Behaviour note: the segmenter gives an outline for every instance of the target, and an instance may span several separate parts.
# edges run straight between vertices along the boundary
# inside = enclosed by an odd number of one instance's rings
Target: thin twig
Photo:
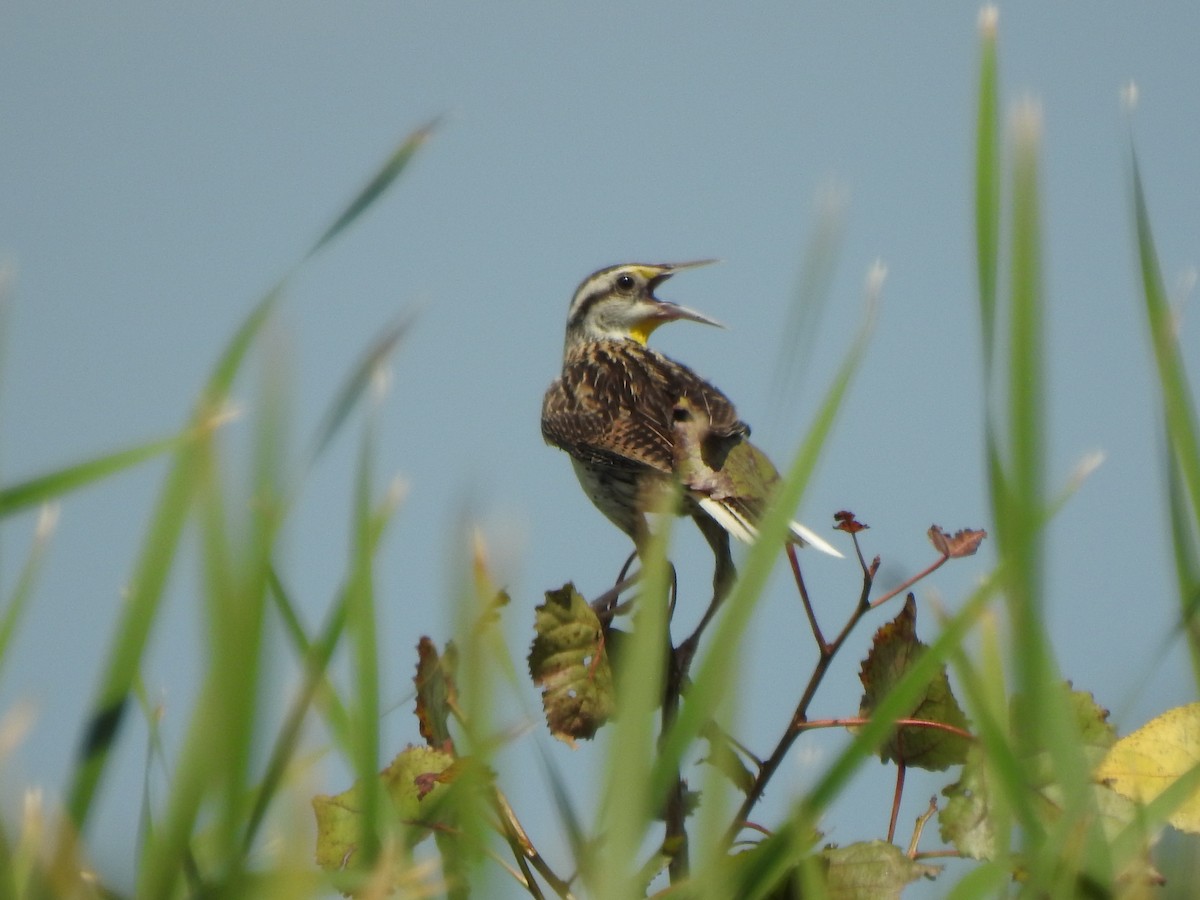
[[[828,647],[815,615],[802,574],[797,554],[796,545],[790,542],[786,545],[786,551],[803,605],[807,617],[815,640],[821,653],[825,652]]]
[[[871,601],[870,608],[875,608],[885,603],[896,596],[908,590],[912,585],[926,577],[946,563],[951,557],[947,555],[943,555],[921,572],[911,577],[879,598]]]
[[[880,562],[877,557],[870,566],[863,564],[863,582],[858,603],[838,636],[821,650],[809,680],[783,734],[772,752],[762,764],[726,835],[726,842],[731,844],[752,810],[760,799],[766,787],[796,739],[803,732],[808,710],[816,692],[835,656],[857,623],[871,608],[868,598]]]
[[[906,855],[911,859],[916,859],[919,854],[917,848],[925,826],[933,815],[937,813],[938,809],[937,800],[936,796],[931,796],[927,810],[917,817],[912,838]],[[950,851],[957,856],[957,851]]]
[[[558,876],[547,864],[531,841],[504,794],[498,787],[494,787],[493,804],[500,821],[501,830],[515,857],[523,870],[527,871],[524,861],[528,860],[557,895],[564,900],[574,900],[569,883]],[[530,883],[536,890],[536,884],[530,876]]]
[[[944,731],[972,742],[976,740],[975,735],[959,727],[940,721],[911,718],[901,718],[894,720],[893,724],[897,726],[918,727]],[[841,717],[837,718],[808,720],[796,726],[800,730],[811,730],[823,728],[861,727],[869,723],[871,719],[864,717]]]
[[[876,555],[869,565],[864,558],[856,533],[851,535],[863,574],[863,580],[858,601],[842,629],[832,642],[826,642],[818,625],[799,571],[798,561],[792,551],[789,555],[805,607],[817,641],[819,654],[812,673],[788,724],[773,751],[762,764],[726,835],[727,843],[732,844],[738,832],[748,820],[749,813],[761,798],[768,782],[772,778],[796,739],[804,730],[817,725],[808,721],[808,709],[835,656],[864,615],[901,593],[942,566],[951,557],[943,555],[921,572],[905,581],[902,585],[873,601],[869,597],[882,560]],[[916,720],[901,720],[896,724],[911,724],[944,729],[973,740],[972,735],[945,723],[923,722]],[[839,720],[848,723],[852,720]]]
[[[902,797],[907,767],[903,762],[897,762],[897,768],[896,781],[887,835],[887,842],[892,844],[895,834],[895,829]]]

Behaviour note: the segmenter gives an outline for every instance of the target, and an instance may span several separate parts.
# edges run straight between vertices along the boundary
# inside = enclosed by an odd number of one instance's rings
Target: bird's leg
[[[639,553],[635,550],[627,559],[619,572],[617,580],[611,588],[599,595],[590,602],[591,607],[606,628],[613,618],[628,612],[637,598],[635,597],[623,603],[618,603],[621,594],[640,579],[642,571],[636,571],[631,575],[626,574]],[[676,569],[673,563],[667,560],[670,577],[668,595],[668,622],[673,615],[676,603],[678,582]]]
[[[594,599],[590,604],[602,622],[608,623],[623,610],[618,604],[620,594],[635,583],[640,576],[640,572],[635,572],[632,576],[628,576],[628,572],[634,561],[638,556],[636,548],[624,562],[612,587]]]
[[[633,601],[632,599],[623,603],[618,603],[620,594],[635,584],[640,578],[640,572],[635,572],[634,574],[618,582],[611,588],[593,599],[590,604],[600,621],[606,624],[618,615],[624,614],[631,608]]]
[[[625,579],[634,560],[638,558],[638,553],[636,549],[630,553],[620,570],[615,583],[616,585],[620,585]]]

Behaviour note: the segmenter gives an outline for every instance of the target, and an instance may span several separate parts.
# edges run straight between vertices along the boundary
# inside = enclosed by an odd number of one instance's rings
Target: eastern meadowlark
[[[718,326],[717,321],[687,308],[655,297],[654,290],[677,271],[713,262],[706,260],[679,264],[623,264],[602,269],[587,277],[577,288],[568,311],[562,373],[549,388],[543,400],[541,427],[545,441],[567,452],[584,491],[601,512],[632,538],[639,551],[649,534],[645,512],[656,509],[660,492],[678,478],[683,491],[681,514],[691,515],[717,556],[714,589],[721,594],[733,578],[728,535],[748,543],[756,537],[758,521],[780,476],[766,455],[749,441],[750,427],[740,419],[731,400],[688,368],[647,347],[650,332],[665,323],[682,319]],[[793,521],[789,538],[837,556],[842,554],[803,526]]]

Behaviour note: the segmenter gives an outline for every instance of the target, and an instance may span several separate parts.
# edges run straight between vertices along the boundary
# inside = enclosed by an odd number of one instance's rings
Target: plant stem
[[[528,889],[533,896],[542,896],[528,869],[528,863],[533,866],[557,895],[564,900],[573,900],[569,883],[557,876],[542,857],[528,836],[503,792],[495,786],[492,801],[499,820],[500,829],[514,856],[528,881]]]
[[[897,766],[896,783],[893,800],[887,835],[887,841],[892,844],[895,834],[895,829],[902,797],[907,767],[903,762],[898,762]]]
[[[731,844],[752,810],[760,799],[766,787],[796,739],[805,729],[808,719],[808,710],[818,688],[835,656],[859,620],[872,608],[869,595],[880,561],[877,557],[870,565],[862,564],[863,582],[857,605],[842,630],[830,644],[818,639],[819,655],[811,676],[784,732],[771,754],[761,765],[753,783],[735,817],[726,836],[726,843]],[[814,633],[819,635],[820,631],[813,616]],[[864,562],[859,553],[860,563]]]
[[[805,612],[820,652],[824,653],[828,646],[816,618],[803,578],[798,558],[795,544],[788,543],[786,549],[787,554],[800,595]]]

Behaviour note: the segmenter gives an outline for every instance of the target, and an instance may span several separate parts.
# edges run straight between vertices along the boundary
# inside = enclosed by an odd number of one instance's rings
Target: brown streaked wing
[[[603,341],[584,345],[567,357],[561,378],[552,384],[543,401],[542,431],[546,440],[583,460],[613,464],[638,464],[667,474],[672,471],[674,459],[673,411],[679,399],[685,397],[696,409],[705,409],[713,435],[743,438],[750,430],[738,418],[733,404],[721,392],[687,368],[635,342]]]

